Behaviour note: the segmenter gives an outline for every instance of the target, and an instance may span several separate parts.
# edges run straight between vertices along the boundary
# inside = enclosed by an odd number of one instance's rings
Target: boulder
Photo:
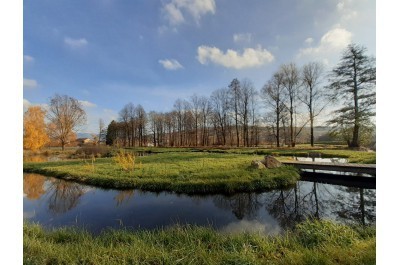
[[[265,165],[266,168],[273,168],[280,167],[282,165],[281,162],[280,162],[272,156],[266,156],[263,158],[265,159],[260,162]]]
[[[254,160],[251,162],[251,166],[254,168],[259,169],[264,169],[266,168],[264,164],[260,161],[256,160]]]

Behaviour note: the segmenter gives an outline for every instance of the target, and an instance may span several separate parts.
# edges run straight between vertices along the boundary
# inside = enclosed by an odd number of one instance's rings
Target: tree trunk
[[[310,118],[310,138],[311,146],[314,147],[314,132],[313,123],[314,121],[312,115]]]
[[[292,147],[295,147],[295,135],[293,123],[293,112],[294,114],[292,104],[291,102],[290,113],[290,143]]]
[[[356,64],[354,61],[354,74],[353,78],[354,90],[353,92],[354,96],[354,112],[355,118],[354,122],[353,135],[351,145],[350,147],[358,147],[360,146],[359,135],[360,124],[359,117],[358,99],[358,95],[357,76],[357,71]]]
[[[279,122],[280,118],[279,111],[277,108],[277,115],[276,119],[277,117],[276,128],[277,128],[276,131],[276,135],[277,147],[280,147],[280,133]]]

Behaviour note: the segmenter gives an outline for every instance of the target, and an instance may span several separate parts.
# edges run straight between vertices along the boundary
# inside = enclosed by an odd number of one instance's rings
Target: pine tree
[[[349,147],[360,147],[360,135],[362,127],[370,123],[370,117],[375,115],[376,92],[375,94],[376,74],[375,59],[366,55],[366,48],[351,43],[344,51],[340,62],[337,67],[332,70],[329,88],[333,92],[333,96],[338,100],[343,100],[343,107],[333,112],[335,117],[327,123],[337,128],[351,128],[352,132],[351,140],[348,140]]]

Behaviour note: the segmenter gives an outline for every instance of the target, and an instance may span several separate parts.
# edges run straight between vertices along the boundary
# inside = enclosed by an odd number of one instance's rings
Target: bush
[[[111,151],[110,147],[105,146],[101,145],[85,145],[76,150],[75,155],[75,156],[80,157],[85,157],[90,156],[88,157],[94,156],[98,158],[103,157],[111,157]]]
[[[132,171],[134,170],[135,162],[135,156],[134,154],[129,152],[125,152],[125,150],[121,149],[115,154],[114,161],[124,170],[128,171]]]

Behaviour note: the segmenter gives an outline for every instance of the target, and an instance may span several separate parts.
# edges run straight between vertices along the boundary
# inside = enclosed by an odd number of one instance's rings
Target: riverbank
[[[24,172],[41,174],[105,188],[126,189],[138,189],[150,191],[173,191],[179,193],[203,193],[229,193],[263,191],[271,189],[288,187],[295,184],[300,177],[299,173],[295,168],[287,166],[271,169],[256,170],[250,166],[252,159],[262,160],[263,156],[251,156],[247,154],[233,154],[201,152],[169,152],[136,157],[133,171],[123,170],[113,158],[87,159],[38,163],[24,163]]]
[[[123,229],[117,230],[108,230],[97,236],[93,236],[88,232],[74,228],[63,228],[47,230],[36,224],[24,223],[23,233],[24,263],[29,264],[193,264],[376,264],[376,244],[375,227],[351,227],[324,221],[307,221],[297,226],[295,230],[279,236],[266,236],[259,234],[249,233],[227,234],[218,232],[210,228],[191,226],[176,226],[164,229],[132,231]]]
[[[152,154],[174,152],[206,152],[211,153],[234,154],[261,155],[271,155],[277,157],[283,157],[283,158],[296,156],[301,157],[307,157],[311,154],[317,155],[321,154],[321,158],[347,158],[349,163],[372,164],[376,164],[376,152],[372,151],[362,151],[350,149],[343,146],[326,145],[311,147],[308,145],[301,145],[294,148],[283,147],[281,148],[257,148],[253,147],[247,148],[228,147],[222,148],[197,147],[189,148],[148,147],[144,147],[126,148],[132,151]]]

